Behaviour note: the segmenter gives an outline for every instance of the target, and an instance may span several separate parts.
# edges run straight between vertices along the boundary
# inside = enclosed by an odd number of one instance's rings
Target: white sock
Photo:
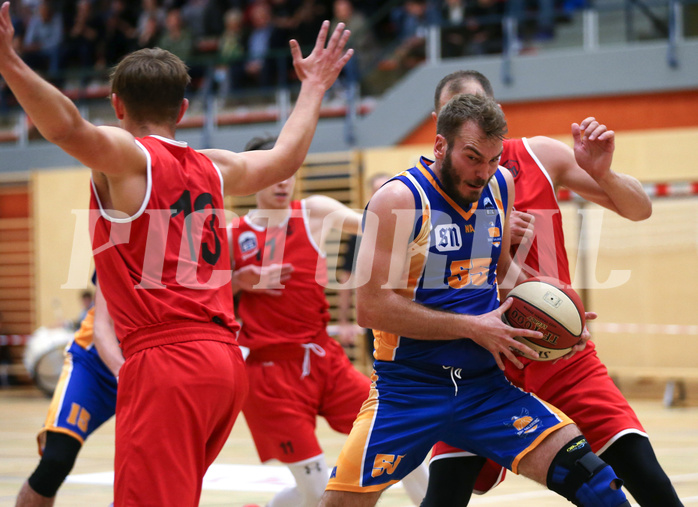
[[[428,483],[428,469],[426,464],[422,463],[421,465],[405,477],[402,481],[403,486],[415,506],[419,506],[424,498],[426,494]]]
[[[323,455],[317,457],[299,464],[293,464],[287,465],[296,480],[296,487],[287,488],[276,494],[267,505],[267,507],[316,507],[318,504],[327,484],[329,475],[329,471]]]

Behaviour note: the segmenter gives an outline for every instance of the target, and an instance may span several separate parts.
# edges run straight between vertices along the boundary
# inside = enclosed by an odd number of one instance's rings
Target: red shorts
[[[628,433],[635,433],[647,436],[635,413],[609,376],[606,368],[597,356],[595,344],[589,341],[585,349],[577,353],[570,360],[560,360],[555,363],[533,361],[521,359],[525,366],[521,371],[510,362],[506,362],[506,376],[515,385],[536,395],[559,409],[572,419],[589,442],[594,452],[600,454],[617,439]],[[464,452],[440,442],[433,448],[432,459],[445,454],[462,456]],[[495,467],[500,466],[489,462],[486,468],[491,465]]]
[[[203,476],[220,451],[244,402],[248,387],[242,355],[237,345],[211,340],[203,340],[202,335],[191,337],[196,340],[147,348],[130,356],[121,369],[117,397],[116,418],[115,489],[114,505],[118,507],[137,506],[198,506]]]
[[[363,402],[369,397],[370,380],[353,367],[339,344],[322,332],[314,341],[311,349],[295,344],[272,346],[251,351],[247,361],[247,369],[250,388],[249,398],[242,409],[262,463],[274,458],[286,464],[299,463],[321,455],[322,450],[315,434],[317,415],[323,416],[334,430],[348,435]]]

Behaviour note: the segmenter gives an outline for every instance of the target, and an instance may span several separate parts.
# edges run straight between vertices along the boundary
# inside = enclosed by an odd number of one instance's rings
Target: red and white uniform
[[[570,360],[560,360],[555,363],[534,361],[521,357],[524,368],[519,370],[510,362],[506,361],[506,376],[515,385],[554,405],[575,421],[596,454],[600,454],[619,438],[627,433],[636,433],[647,436],[635,413],[609,376],[606,368],[597,356],[594,343],[590,340],[582,352],[577,352]],[[514,205],[516,210],[533,214],[536,218],[534,240],[525,260],[524,268],[531,273],[554,277],[569,285],[570,279],[567,254],[565,250],[561,216],[552,179],[531,149],[526,138],[505,140],[500,165],[509,169],[514,177],[516,195]],[[476,492],[485,492],[500,481],[499,466],[488,461],[476,485]],[[432,459],[469,454],[439,442],[434,448]],[[512,255],[521,264],[512,247]]]
[[[182,143],[156,136],[149,136],[136,141],[147,157],[147,187],[142,206],[133,216],[125,217],[103,207],[93,183],[91,202],[91,232],[98,279],[126,359],[121,370],[116,409],[115,505],[194,505],[198,503],[203,475],[224,444],[245,398],[247,386],[241,354],[234,337],[238,327],[233,316],[228,253],[223,216],[222,175],[209,159]]]
[[[340,345],[326,334],[326,326],[330,317],[324,290],[327,278],[325,256],[312,238],[304,201],[292,201],[289,219],[279,227],[268,228],[253,224],[247,216],[233,221],[229,228],[235,270],[248,265],[292,264],[293,270],[278,296],[245,291],[239,294],[238,314],[242,321],[239,343],[250,348],[247,364],[250,394],[243,410],[261,461],[277,459],[284,463],[301,463],[321,455],[322,450],[315,435],[316,415],[323,415],[335,430],[348,434],[363,402],[368,396],[371,381],[352,366]]]

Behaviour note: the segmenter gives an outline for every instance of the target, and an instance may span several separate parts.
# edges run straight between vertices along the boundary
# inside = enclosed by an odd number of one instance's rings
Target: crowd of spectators
[[[329,19],[346,23],[353,33],[350,45],[356,49],[354,60],[345,72],[363,77],[381,61],[395,68],[410,69],[425,58],[425,42],[429,26],[436,23],[442,26],[442,47],[444,57],[498,53],[502,48],[501,16],[507,12],[523,18],[531,12],[539,13],[539,33],[548,37],[553,31],[552,12],[563,5],[563,0],[409,0],[399,2],[378,2],[370,0],[11,0],[11,14],[16,33],[15,44],[25,61],[60,86],[68,79],[78,77],[83,86],[96,77],[101,77],[126,54],[136,49],[157,46],[170,50],[189,64],[195,84],[208,83],[224,93],[244,87],[270,87],[281,81],[294,79],[288,51],[288,40],[295,37],[305,48],[312,45],[322,20]]]

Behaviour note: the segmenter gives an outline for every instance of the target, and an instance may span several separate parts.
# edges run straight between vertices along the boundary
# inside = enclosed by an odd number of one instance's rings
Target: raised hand
[[[511,306],[513,299],[507,299],[500,307],[488,313],[479,316],[475,319],[477,323],[474,335],[468,337],[490,352],[494,357],[500,369],[504,371],[504,362],[501,356],[503,355],[519,368],[523,368],[523,364],[519,360],[513,349],[517,350],[531,358],[538,358],[538,353],[513,338],[517,336],[540,339],[544,336],[541,332],[525,329],[514,328],[504,323],[502,317],[505,311]]]
[[[528,213],[513,210],[510,219],[510,229],[511,245],[516,245],[526,243],[531,240],[534,235],[534,229],[535,217]]]
[[[10,2],[4,2],[0,8],[0,60],[5,60],[6,56],[13,52],[13,47],[14,29],[10,14]]]
[[[587,117],[581,124],[573,123],[571,127],[574,141],[574,153],[577,164],[589,174],[593,178],[597,181],[610,172],[612,158],[615,147],[615,133],[604,125],[599,123],[594,117]]]
[[[326,20],[319,31],[314,49],[309,56],[303,59],[299,43],[294,38],[289,42],[296,74],[301,81],[309,81],[319,83],[326,91],[334,83],[342,69],[349,60],[353,54],[353,49],[344,50],[350,35],[350,31],[344,29],[344,23],[339,23],[335,29],[328,43],[326,44],[330,23]]]

